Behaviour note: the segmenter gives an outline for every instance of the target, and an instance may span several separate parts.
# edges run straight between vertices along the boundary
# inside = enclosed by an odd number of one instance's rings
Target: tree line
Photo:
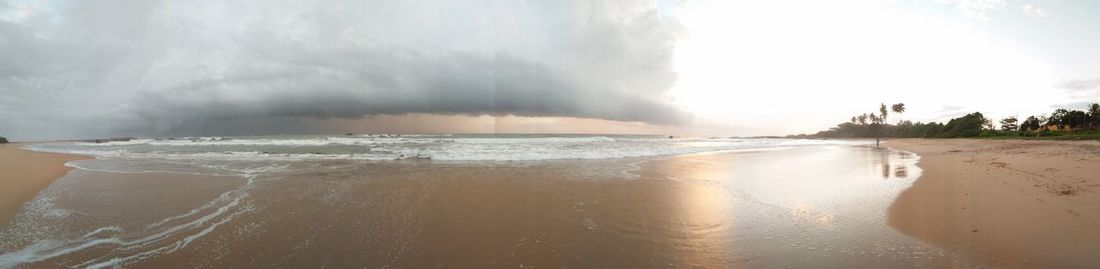
[[[1057,109],[1053,113],[1030,116],[1021,121],[1015,117],[1007,117],[999,121],[1000,129],[996,129],[991,119],[979,112],[972,113],[952,119],[945,123],[931,122],[912,122],[908,120],[899,120],[897,124],[889,124],[887,120],[891,112],[897,115],[903,114],[906,108],[904,103],[894,104],[888,107],[883,102],[877,112],[865,113],[853,116],[848,121],[816,134],[805,134],[788,136],[794,138],[949,138],[970,137],[1057,136],[1075,132],[1080,133],[1091,133],[1100,130],[1100,104],[1092,103],[1084,110]]]

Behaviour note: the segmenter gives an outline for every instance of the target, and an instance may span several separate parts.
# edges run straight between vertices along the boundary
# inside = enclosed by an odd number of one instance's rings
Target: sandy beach
[[[12,224],[0,228],[0,267],[57,265],[80,267],[114,266],[219,268],[224,267],[638,267],[813,267],[970,268],[983,265],[999,268],[1042,267],[1077,268],[1100,264],[1094,250],[1100,249],[1100,198],[1096,195],[1100,143],[1004,140],[897,140],[884,144],[901,152],[865,146],[836,146],[682,155],[658,158],[523,162],[444,162],[417,160],[370,162],[339,160],[287,161],[166,160],[151,158],[103,158],[72,163],[81,168],[50,184],[51,180],[69,171],[62,164],[82,157],[29,152],[10,145],[3,147],[6,185],[16,186],[10,178],[38,175],[33,183],[24,183],[22,198],[14,201]]]
[[[898,139],[887,142],[887,146],[916,153],[922,157],[918,165],[925,172],[912,187],[901,193],[890,209],[889,224],[906,234],[947,248],[961,250],[994,267],[1003,268],[1035,267],[1042,268],[1076,268],[1093,267],[1100,264],[1100,229],[1100,164],[1100,142],[957,139],[946,140]]]
[[[4,171],[0,175],[0,226],[5,225],[18,211],[23,204],[32,198],[56,179],[66,174],[71,169],[64,166],[66,162],[88,158],[79,156],[36,152],[20,149],[23,144],[5,144],[0,146],[0,171]]]
[[[205,268],[304,267],[355,267],[598,268],[863,267],[917,268],[974,266],[968,257],[907,236],[886,224],[888,206],[922,174],[912,154],[862,146],[821,146],[741,152],[694,154],[654,158],[524,162],[444,162],[413,160],[390,162],[329,161],[194,161],[105,158],[75,162],[80,168],[50,185],[5,229],[0,229],[0,267],[174,267]]]

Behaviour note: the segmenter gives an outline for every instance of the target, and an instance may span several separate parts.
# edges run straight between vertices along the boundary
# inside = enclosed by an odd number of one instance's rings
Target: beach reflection
[[[900,178],[907,178],[908,176],[908,170],[907,166],[898,166],[894,172],[895,177]]]
[[[892,178],[903,179],[909,178],[909,167],[915,165],[913,158],[914,154],[901,151],[895,151],[887,149],[877,149],[876,151],[879,157],[870,159],[872,163],[881,167],[880,174],[883,179],[888,179]]]
[[[755,267],[922,267],[965,264],[961,257],[897,233],[885,224],[885,211],[897,194],[909,186],[920,173],[913,155],[882,148],[856,147],[821,147],[788,151],[755,152],[736,154],[711,154],[675,157],[649,164],[650,174],[642,178],[665,174],[681,185],[670,189],[678,191],[668,198],[680,200],[685,206],[670,216],[681,221],[683,225],[668,226],[685,236],[667,243],[670,252],[679,253],[680,261],[690,266],[717,267],[744,266]]]

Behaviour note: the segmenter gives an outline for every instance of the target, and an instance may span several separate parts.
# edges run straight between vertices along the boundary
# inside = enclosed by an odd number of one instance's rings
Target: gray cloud
[[[1057,87],[1060,88],[1070,90],[1093,90],[1100,89],[1100,79],[1077,79],[1075,80],[1064,80],[1058,83]]]
[[[938,109],[934,111],[940,113],[952,112],[956,112],[967,108],[966,106],[950,105],[944,105]]]
[[[1093,90],[1100,89],[1100,79],[1081,79],[1077,80],[1065,80],[1057,84],[1056,87],[1069,90]]]
[[[1100,98],[1100,78],[1094,79],[1080,79],[1064,80],[1056,84],[1055,87],[1066,91],[1072,98],[1079,99],[1085,99]]]
[[[1081,102],[1076,102],[1057,104],[1053,104],[1049,105],[1050,108],[1055,109],[1081,110],[1087,110],[1089,105],[1095,102],[1083,101]]]
[[[676,22],[661,18],[651,2],[639,0],[601,1],[444,1],[309,1],[287,0],[250,2],[195,1],[179,2],[132,1],[78,2],[66,7],[51,7],[20,18],[0,17],[0,51],[0,58],[0,131],[26,136],[55,136],[75,131],[93,135],[127,132],[171,133],[176,130],[207,127],[206,121],[247,121],[268,118],[354,118],[373,115],[419,113],[484,115],[561,116],[671,124],[690,122],[691,116],[673,105],[665,95],[677,77],[671,68]],[[0,5],[0,14],[11,14],[12,5]]]

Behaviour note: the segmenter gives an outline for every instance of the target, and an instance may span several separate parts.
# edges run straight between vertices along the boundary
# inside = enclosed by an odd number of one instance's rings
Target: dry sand
[[[0,146],[0,174],[0,226],[5,225],[18,211],[20,207],[48,185],[55,179],[64,175],[71,169],[63,165],[69,161],[86,159],[86,157],[67,155],[35,152],[21,149],[22,144],[5,144]]]
[[[916,153],[922,157],[918,164],[924,172],[911,188],[900,194],[890,209],[888,223],[905,234],[948,248],[966,252],[989,265],[1000,268],[1039,267],[1046,268],[1080,268],[1100,266],[1100,146],[1098,142],[959,139],[951,140],[899,139],[887,142],[887,146]]]

